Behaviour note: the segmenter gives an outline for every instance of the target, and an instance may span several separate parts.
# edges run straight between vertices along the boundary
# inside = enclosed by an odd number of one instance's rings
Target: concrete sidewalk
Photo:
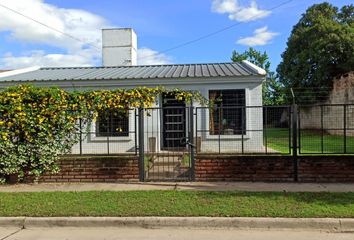
[[[348,218],[272,218],[232,217],[0,217],[0,228],[7,228],[29,229],[38,228],[55,228],[70,227],[81,228],[104,227],[111,227],[120,228],[124,227],[145,228],[151,229],[158,228],[179,228],[202,229],[257,229],[280,230],[292,229],[293,230],[317,230],[333,232],[354,232],[354,219]]]
[[[49,192],[58,191],[122,191],[145,190],[185,190],[208,191],[244,191],[283,192],[354,192],[354,183],[275,183],[251,182],[180,182],[176,183],[168,182],[145,182],[143,183],[135,182],[133,183],[52,183],[30,184],[4,185],[0,185],[0,192],[38,192],[45,191]]]
[[[140,239],[145,240],[184,240],[193,239],[214,240],[216,239],[231,240],[239,239],[244,240],[327,240],[354,240],[354,233],[344,233],[309,230],[304,231],[294,230],[259,230],[251,229],[247,230],[233,229],[190,229],[160,228],[156,229],[134,228],[67,228],[64,230],[61,228],[47,228],[25,229],[2,229],[0,226],[0,239],[13,240],[83,240],[81,239],[90,240],[102,239],[109,240],[136,240]]]

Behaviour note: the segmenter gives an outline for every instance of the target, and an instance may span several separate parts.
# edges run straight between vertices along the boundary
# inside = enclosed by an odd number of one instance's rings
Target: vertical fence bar
[[[267,148],[267,106],[264,106],[265,113],[264,118],[265,116],[265,122],[263,130],[263,134],[265,139],[265,151],[266,155],[268,153]]]
[[[292,136],[293,152],[292,154],[293,158],[294,176],[294,181],[297,182],[298,180],[298,165],[297,151],[298,149],[297,144],[297,140],[298,116],[298,108],[296,104],[293,104],[292,109],[293,107],[292,124]]]
[[[135,155],[139,154],[138,153],[138,149],[137,134],[137,117],[138,117],[137,113],[137,109],[135,107],[134,112],[134,126],[135,124],[134,130],[135,146]]]
[[[139,158],[138,162],[139,172],[139,181],[143,182],[145,179],[144,159],[144,110],[143,108],[139,108],[138,113],[138,118],[139,140]]]
[[[219,133],[218,138],[218,145],[219,155],[221,152],[221,127],[222,123],[221,116],[222,116],[221,111],[222,111],[221,107],[218,107],[219,111],[219,120],[218,118],[219,122],[218,120],[219,125],[218,128],[219,126],[218,135]]]
[[[110,145],[109,147],[110,144],[109,139],[109,135],[107,135],[107,155],[110,155]]]
[[[347,151],[347,136],[346,138],[347,133],[346,129],[347,121],[346,123],[347,119],[346,104],[343,105],[344,109],[344,113],[343,111],[344,117],[343,123],[344,131],[344,152],[346,155]]]
[[[84,154],[82,152],[82,119],[80,119],[79,122],[79,128],[80,128],[79,132],[80,130],[79,135],[80,133],[79,138],[79,142],[80,140],[79,147],[80,155]]]
[[[321,152],[323,155],[324,151],[324,129],[323,114],[324,116],[323,109],[323,105],[321,105]]]
[[[298,146],[297,144],[298,153],[301,154],[302,144],[301,140],[302,136],[301,131],[301,111],[297,106],[297,113],[296,111],[297,117],[297,129],[298,127],[297,136],[297,142]]]
[[[194,140],[195,147],[195,151],[197,152],[201,150],[199,149],[198,148],[198,107],[196,107],[195,110],[195,120],[196,118],[195,125],[195,142]],[[209,125],[210,127],[210,124]]]
[[[189,141],[190,156],[190,160],[191,166],[190,164],[191,172],[191,177],[190,175],[191,181],[195,181],[195,160],[194,153],[195,149],[194,145],[196,141],[194,141],[194,110],[193,106],[190,106],[189,109],[189,137],[188,135]]]
[[[288,106],[288,140],[289,154],[291,154],[291,149],[292,147],[291,148],[292,137],[291,139],[292,133],[292,128],[291,123],[292,119],[291,106]]]
[[[246,133],[245,130],[246,132],[245,127],[245,111],[246,109],[244,108],[247,108],[242,106],[241,109],[242,109],[241,114],[241,150],[243,155],[244,153],[244,134]]]
[[[107,155],[110,155],[109,142],[109,137],[112,133],[113,132],[112,129],[113,125],[112,120],[112,112],[107,112],[110,113],[105,115],[109,116],[107,118]]]

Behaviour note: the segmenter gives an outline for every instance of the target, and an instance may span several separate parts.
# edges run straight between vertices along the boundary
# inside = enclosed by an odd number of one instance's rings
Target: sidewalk
[[[0,185],[0,192],[36,192],[45,191],[49,192],[58,191],[116,191],[151,190],[185,190],[208,191],[249,191],[254,192],[258,191],[269,192],[344,192],[354,192],[354,183],[274,183],[252,182],[180,182],[176,183],[168,182],[145,182],[143,183],[136,182],[132,183],[56,183],[28,184],[6,185]]]
[[[194,239],[213,240],[217,239],[230,240],[238,239],[247,240],[306,240],[354,240],[354,234],[350,233],[330,232],[324,231],[308,230],[304,231],[298,230],[285,230],[241,229],[200,229],[168,228],[149,229],[143,228],[67,228],[64,230],[61,228],[46,228],[24,229],[0,229],[0,239],[13,240],[70,240],[79,239],[92,240],[96,239],[115,240],[136,240],[140,239],[147,240],[177,240]]]
[[[311,230],[337,232],[354,232],[354,219],[346,218],[278,218],[232,217],[6,217],[4,218],[0,217],[0,228],[7,228],[29,229],[40,228],[61,228],[65,227],[76,228],[91,228],[104,227],[125,228],[129,227],[150,229],[163,228],[216,229],[254,229],[277,230]]]

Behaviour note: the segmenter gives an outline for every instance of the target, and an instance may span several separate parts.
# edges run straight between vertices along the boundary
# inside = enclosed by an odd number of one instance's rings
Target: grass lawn
[[[266,130],[267,142],[267,147],[268,147],[282,153],[289,154],[289,130],[286,128],[271,128]],[[321,140],[322,142],[321,132],[317,131],[301,130],[300,137],[301,153],[322,153],[322,149]],[[324,134],[323,139],[323,153],[337,153],[341,154],[344,153],[344,136]],[[346,149],[347,153],[354,153],[354,137],[350,136],[346,136]]]
[[[139,191],[117,192],[102,191],[82,192],[43,192],[21,193],[0,193],[0,216],[116,216],[223,216],[254,217],[354,217],[354,193],[275,193],[265,192],[261,193],[241,192],[210,192],[188,191],[174,191]]]

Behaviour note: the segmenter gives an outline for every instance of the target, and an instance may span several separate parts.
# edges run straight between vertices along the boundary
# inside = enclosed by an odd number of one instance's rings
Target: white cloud
[[[254,35],[250,37],[247,37],[239,39],[237,42],[239,44],[250,46],[260,46],[268,44],[274,37],[278,35],[278,33],[268,31],[268,27],[266,25],[265,27],[259,28],[254,31]]]
[[[165,64],[169,64],[172,62],[170,57],[165,54],[160,54],[156,51],[148,48],[140,48],[137,53],[138,57],[137,61],[138,63],[138,65],[154,65]]]
[[[212,5],[212,9],[214,12],[223,14],[226,13],[236,12],[238,8],[238,2],[234,0],[213,0]]]
[[[79,9],[60,8],[54,5],[46,3],[42,0],[0,0],[1,4],[47,25],[60,31],[80,39],[80,42],[71,38],[8,10],[0,7],[0,14],[1,18],[0,25],[0,32],[10,32],[10,40],[14,40],[27,43],[41,44],[61,48],[62,50],[60,54],[54,53],[50,53],[37,49],[15,56],[11,53],[6,54],[0,61],[0,67],[10,69],[25,67],[36,65],[43,66],[81,66],[98,65],[101,61],[101,28],[112,27],[106,19],[90,12]],[[168,57],[165,55],[161,55],[142,60],[143,63],[156,64],[168,62]],[[147,49],[139,49],[140,55],[146,55],[150,52],[156,54],[155,50]]]
[[[85,66],[90,66],[95,65],[90,56],[75,54],[46,54],[44,51],[39,50],[35,51],[31,51],[28,53],[21,56],[13,56],[10,52],[0,59],[0,66],[5,69],[15,69],[33,66],[60,67],[64,67]]]
[[[30,51],[19,56],[14,56],[10,53],[4,56],[0,61],[1,67],[12,68],[25,67],[34,65],[47,66],[81,66],[94,65],[101,56],[101,28],[108,27],[108,21],[102,17],[80,9],[68,9],[62,8],[46,3],[42,0],[28,0],[24,1],[18,0],[0,0],[1,4],[60,31],[81,40],[80,42],[71,38],[6,9],[0,7],[0,14],[1,18],[0,25],[0,32],[10,32],[10,39],[19,41],[25,43],[31,43],[57,47],[64,50],[64,54],[60,54],[46,53],[42,50],[38,50]]]
[[[255,0],[252,0],[249,6],[242,6],[240,5],[238,0],[213,0],[212,3],[212,11],[217,13],[224,14],[228,14],[229,19],[234,20],[240,22],[248,22],[252,21],[266,17],[271,14],[271,11],[267,10],[263,10],[259,9]]]
[[[4,8],[0,8],[0,14],[1,18],[0,25],[0,31],[9,31],[12,38],[29,43],[39,43],[62,48],[72,52],[79,51],[86,47],[93,48],[85,43],[100,46],[101,40],[101,34],[100,29],[109,26],[108,21],[102,17],[80,9],[71,9],[59,8],[53,5],[45,3],[43,0],[0,0],[0,3],[12,9],[58,30],[82,40],[83,42],[77,41],[37,23]]]

